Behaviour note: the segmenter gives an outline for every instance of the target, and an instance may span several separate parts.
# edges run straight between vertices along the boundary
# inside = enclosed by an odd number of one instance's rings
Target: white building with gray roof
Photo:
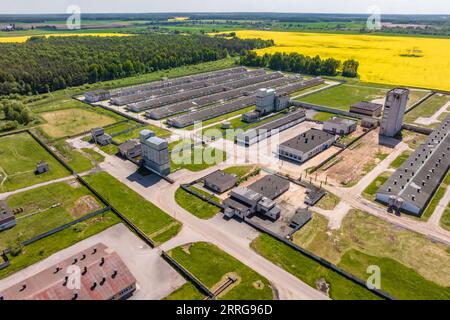
[[[281,143],[278,147],[278,155],[283,158],[286,158],[296,162],[304,162],[332,146],[336,139],[336,136],[321,130],[315,129],[311,129],[285,142]]]
[[[170,172],[170,160],[169,155],[168,144],[166,140],[155,136],[155,134],[152,130],[145,129],[140,132],[141,149],[142,162],[142,166],[152,171],[154,171],[162,175],[168,175]]]

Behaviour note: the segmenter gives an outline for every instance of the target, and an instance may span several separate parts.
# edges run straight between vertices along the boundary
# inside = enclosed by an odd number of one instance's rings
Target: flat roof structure
[[[312,213],[308,210],[303,208],[298,208],[295,213],[290,222],[290,226],[297,229],[301,228],[304,225],[309,221],[310,221],[312,217]]]
[[[438,128],[431,133],[426,141],[417,148],[403,164],[391,176],[378,190],[376,194],[376,199],[381,202],[386,204],[391,207],[419,216],[423,213],[432,197],[447,173],[450,165],[450,114],[441,124]]]
[[[205,177],[204,182],[205,180],[205,186],[211,188],[215,191],[224,192],[230,189],[235,186],[237,181],[237,177],[233,175],[225,173],[225,172],[221,170],[218,170]]]
[[[79,253],[16,284],[0,293],[0,299],[7,300],[107,300],[127,298],[135,290],[136,280],[117,253],[103,244],[99,243]]]
[[[316,129],[311,129],[287,141],[280,144],[280,146],[287,147],[291,148],[291,149],[299,151],[303,153],[307,153],[312,150],[319,146],[330,139],[335,137],[334,135],[324,131]]]
[[[289,189],[290,185],[289,181],[275,175],[268,175],[248,186],[248,189],[252,190],[256,192],[269,199],[273,200],[285,192]]]
[[[364,101],[353,104],[350,108],[350,112],[374,116],[379,116],[381,113],[383,106],[382,104]]]
[[[15,217],[11,210],[5,201],[1,200],[0,201],[0,226],[8,223],[15,220]]]

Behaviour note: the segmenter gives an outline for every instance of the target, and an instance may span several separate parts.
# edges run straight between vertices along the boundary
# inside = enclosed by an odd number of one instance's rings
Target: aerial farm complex
[[[322,77],[239,65],[229,57],[225,66],[209,62],[208,67],[171,76],[170,72],[139,83],[122,85],[120,81],[88,86],[48,108],[36,104],[42,124],[0,135],[0,300],[28,299],[95,300],[140,299],[399,299],[424,298],[449,299],[449,234],[450,96],[448,92],[402,86],[369,84],[337,77]],[[368,265],[379,265],[386,274],[380,287],[369,288],[365,285]]]

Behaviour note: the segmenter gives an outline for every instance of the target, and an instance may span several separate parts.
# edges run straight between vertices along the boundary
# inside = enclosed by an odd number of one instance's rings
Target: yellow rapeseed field
[[[79,36],[94,36],[105,37],[118,36],[120,37],[125,36],[129,36],[129,34],[109,33],[62,33],[58,34],[48,34],[42,35],[48,37],[53,36],[58,37]],[[12,37],[0,37],[0,43],[10,43],[14,42],[18,43],[22,43],[28,40],[31,36],[14,36]]]
[[[272,39],[277,43],[275,47],[258,50],[258,54],[281,52],[296,52],[311,56],[319,55],[323,58],[332,57],[341,60],[352,58],[360,62],[359,72],[361,80],[371,82],[431,88],[450,91],[450,39],[391,36],[359,35],[286,32],[280,32],[249,30],[237,31],[237,36],[243,38],[251,38]]]

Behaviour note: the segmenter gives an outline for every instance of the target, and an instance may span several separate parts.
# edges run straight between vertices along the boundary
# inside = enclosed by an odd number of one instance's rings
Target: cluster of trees
[[[22,102],[14,100],[4,100],[0,102],[0,111],[3,115],[2,119],[0,122],[0,131],[3,131],[15,129],[21,125],[26,125],[35,120],[35,116],[28,107],[24,106]]]
[[[255,67],[267,67],[274,70],[308,74],[313,75],[322,75],[335,76],[339,74],[339,70],[342,68],[342,75],[349,77],[356,77],[359,64],[356,60],[347,60],[342,63],[334,58],[322,59],[318,55],[314,57],[306,56],[296,53],[279,53],[269,54],[267,53],[261,56],[252,51],[247,51],[240,57],[240,64]]]
[[[94,82],[120,78],[148,72],[221,59],[231,55],[239,54],[244,51],[269,46],[272,42],[255,39],[244,40],[240,39],[224,39],[198,35],[194,36],[149,34],[124,37],[32,37],[25,43],[0,43],[0,95],[41,93]]]

